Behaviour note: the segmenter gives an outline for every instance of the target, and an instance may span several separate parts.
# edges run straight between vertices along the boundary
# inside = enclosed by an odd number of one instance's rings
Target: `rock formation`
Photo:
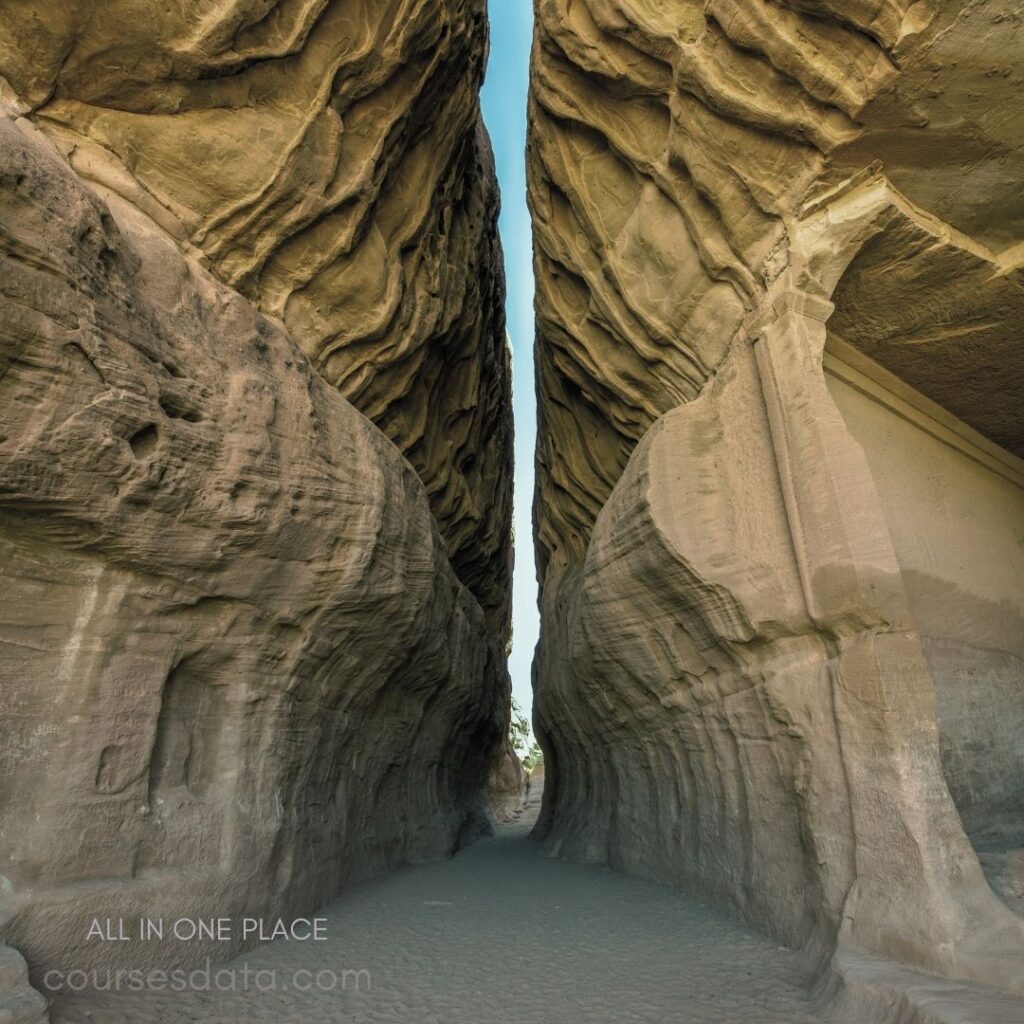
[[[488,796],[493,818],[499,823],[507,823],[516,819],[524,809],[529,792],[529,775],[507,736],[505,741],[498,750],[489,778]]]
[[[849,980],[870,956],[1024,995],[1024,920],[1010,910],[1024,833],[1024,347],[1024,123],[1013,100],[1024,77],[1024,18],[1004,0],[836,3],[831,0],[538,0],[531,103],[530,194],[535,227],[540,418],[536,523],[544,625],[536,669],[537,721],[548,772],[540,834],[551,851],[693,887],[784,941],[805,946]]]
[[[481,601],[497,628],[506,628],[509,596],[510,436],[509,373],[503,328],[503,284],[496,230],[497,201],[489,144],[480,124],[477,95],[487,51],[483,0],[402,0],[382,16],[373,0],[215,0],[198,19],[193,4],[120,0],[100,6],[17,0],[6,6],[0,40],[0,69],[35,121],[65,150],[79,175],[125,197],[150,215],[217,276],[285,326],[321,375],[385,432],[422,477],[455,570]]]
[[[446,855],[479,823],[486,781],[507,724],[511,410],[493,168],[477,105],[486,33],[482,2],[395,3],[384,16],[368,2],[227,0],[203,6],[120,1],[100,7],[14,1],[0,24],[0,528],[2,783],[0,939],[24,954],[36,983],[48,969],[191,961],[231,955],[236,943],[89,943],[90,920],[287,914],[313,911],[347,882],[407,861]],[[17,954],[0,946],[0,1017],[42,1020]]]

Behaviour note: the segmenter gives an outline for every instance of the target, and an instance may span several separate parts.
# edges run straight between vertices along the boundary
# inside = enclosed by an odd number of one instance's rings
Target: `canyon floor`
[[[666,1024],[819,1024],[808,1003],[805,978],[797,955],[736,924],[688,896],[607,870],[547,859],[528,836],[540,802],[537,794],[520,820],[447,862],[407,868],[351,890],[326,909],[328,940],[317,944],[277,942],[258,949],[229,965],[241,980],[244,963],[251,971],[250,991],[85,995],[59,1000],[51,1010],[54,1024],[241,1024],[387,1024]],[[323,972],[323,991],[296,992],[291,980],[300,971]],[[311,975],[299,975],[300,985],[309,986]]]

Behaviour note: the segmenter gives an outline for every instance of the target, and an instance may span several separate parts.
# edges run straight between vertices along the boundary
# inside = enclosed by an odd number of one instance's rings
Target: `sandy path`
[[[275,971],[278,992],[257,991],[254,977],[250,992],[80,996],[54,1007],[55,1024],[186,1024],[342,1024],[670,1024],[820,1024],[803,995],[803,977],[797,956],[669,888],[630,879],[602,868],[563,863],[541,857],[522,825],[508,827],[448,862],[405,869],[349,891],[326,910],[329,940],[315,946],[277,943],[253,951],[231,966]],[[292,972],[329,970],[339,979],[333,991],[296,992]]]

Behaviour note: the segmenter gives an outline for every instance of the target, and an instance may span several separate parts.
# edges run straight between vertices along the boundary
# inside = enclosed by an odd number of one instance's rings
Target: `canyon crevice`
[[[733,919],[718,950],[742,948],[759,968],[737,1007],[765,980],[779,1000],[840,1024],[1009,1024],[1006,1006],[1024,1005],[1024,122],[1024,12],[1001,0],[537,0],[527,159],[534,242],[538,432],[534,517],[542,631],[534,666],[535,726],[544,754],[544,802],[534,834],[546,853],[670,884]],[[486,0],[111,0],[107,4],[6,0],[0,33],[0,1021],[43,1024],[48,971],[186,966],[245,953],[245,941],[92,942],[94,922],[310,915],[352,884],[402,865],[445,858],[524,806],[524,775],[509,740],[513,428],[497,180],[478,99],[489,47]],[[598,873],[545,864],[593,897]],[[503,967],[487,943],[473,950],[474,970]],[[419,907],[411,944],[440,927]],[[620,891],[654,902],[664,890],[631,883]],[[634,947],[605,940],[628,970]]]
[[[1024,824],[1024,433],[1023,120],[1006,102],[1023,78],[1021,12],[997,0],[943,6],[926,2],[537,0],[528,157],[537,285],[539,422],[535,516],[542,612],[535,713],[549,778],[538,834],[553,854],[610,865],[709,895],[721,907],[818,959],[851,1020],[936,1020],[905,996],[914,970],[1024,995],[1024,918],[1018,915]],[[885,960],[902,981],[883,982],[872,964]]]

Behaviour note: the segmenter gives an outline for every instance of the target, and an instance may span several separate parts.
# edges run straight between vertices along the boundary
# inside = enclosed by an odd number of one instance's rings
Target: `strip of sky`
[[[483,114],[491,136],[502,197],[500,228],[504,248],[507,279],[507,323],[513,358],[513,378],[516,437],[515,466],[515,542],[516,564],[513,598],[513,647],[510,665],[515,698],[527,712],[532,705],[530,666],[539,631],[533,549],[531,508],[534,485],[534,451],[536,435],[536,403],[534,391],[533,345],[534,339],[532,246],[530,223],[526,202],[525,155],[530,52],[533,30],[532,0],[490,0],[491,48],[487,76],[482,95]]]

